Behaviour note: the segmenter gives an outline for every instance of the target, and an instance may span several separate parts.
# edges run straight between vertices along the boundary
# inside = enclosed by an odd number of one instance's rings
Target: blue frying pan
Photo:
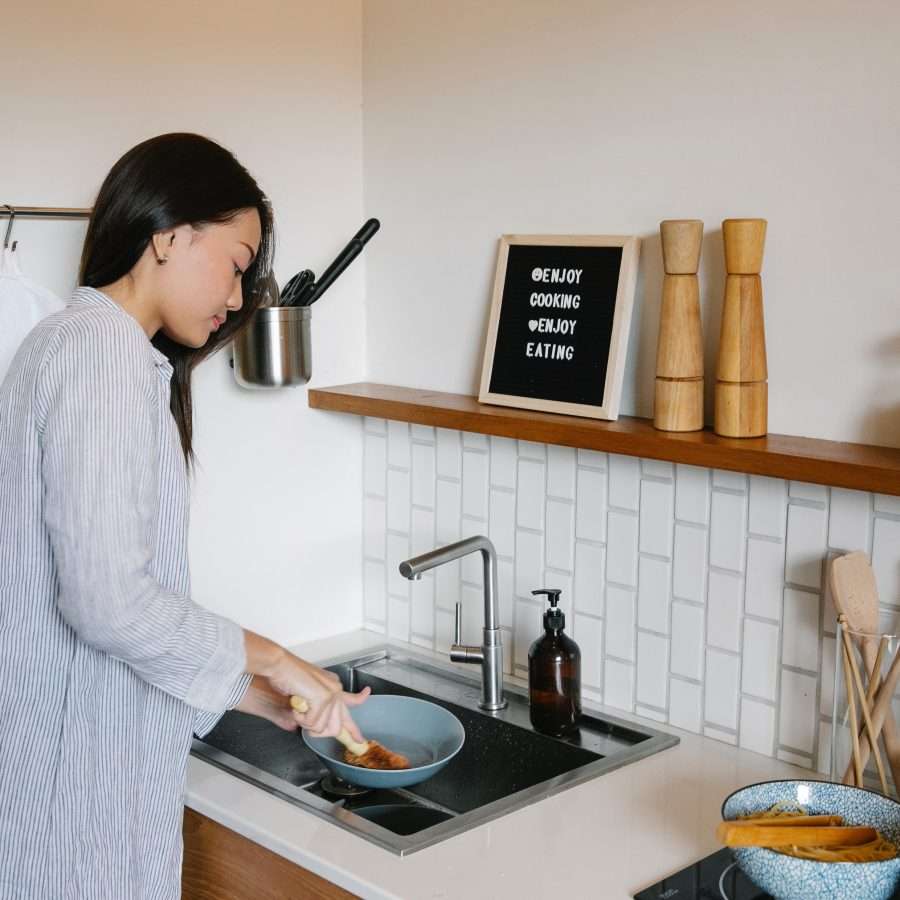
[[[459,752],[465,742],[465,730],[458,718],[443,707],[421,699],[395,695],[375,695],[351,712],[364,738],[377,741],[389,750],[402,754],[409,759],[410,768],[401,770],[375,770],[347,764],[343,760],[344,747],[334,738],[316,737],[303,728],[302,737],[307,746],[316,753],[333,773],[345,781],[361,787],[392,789],[416,784],[435,775]]]

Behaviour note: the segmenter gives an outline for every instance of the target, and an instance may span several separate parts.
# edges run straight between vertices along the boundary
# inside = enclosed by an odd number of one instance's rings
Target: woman
[[[271,266],[273,225],[269,206],[254,180],[229,152],[197,134],[168,134],[143,142],[119,159],[101,186],[85,239],[79,287],[66,309],[44,320],[25,338],[0,389],[0,898],[170,900],[180,896],[182,794],[192,733],[205,734],[228,707],[260,715],[288,730],[300,725],[330,736],[344,728],[361,737],[347,710],[368,696],[344,694],[336,677],[191,600],[187,556],[188,473],[192,458],[190,375],[195,365],[229,342],[248,322]],[[302,716],[289,707],[289,694],[305,696],[312,708]]]

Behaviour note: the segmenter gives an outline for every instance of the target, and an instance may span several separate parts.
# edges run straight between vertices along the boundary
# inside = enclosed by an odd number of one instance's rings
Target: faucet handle
[[[461,639],[462,623],[462,605],[460,601],[457,601],[455,607],[455,619],[454,642],[455,645],[461,645],[462,641]]]

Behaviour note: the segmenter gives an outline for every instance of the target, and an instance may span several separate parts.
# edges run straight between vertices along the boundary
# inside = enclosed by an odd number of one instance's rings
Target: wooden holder
[[[657,351],[654,427],[666,431],[695,431],[703,428],[703,350],[697,273],[701,248],[703,224],[700,220],[667,220],[660,224],[661,240],[665,272],[663,285],[660,324]]]
[[[729,219],[722,223],[727,274],[721,327],[715,396],[714,430],[718,434],[730,437],[757,437],[767,434],[767,367],[761,278],[759,274],[762,262],[767,221],[760,219]]]

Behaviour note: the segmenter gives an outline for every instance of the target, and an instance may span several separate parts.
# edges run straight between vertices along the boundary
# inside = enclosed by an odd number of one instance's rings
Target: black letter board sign
[[[605,419],[617,419],[636,278],[639,239],[632,236],[548,236],[504,235],[500,242],[479,396],[479,402]]]

